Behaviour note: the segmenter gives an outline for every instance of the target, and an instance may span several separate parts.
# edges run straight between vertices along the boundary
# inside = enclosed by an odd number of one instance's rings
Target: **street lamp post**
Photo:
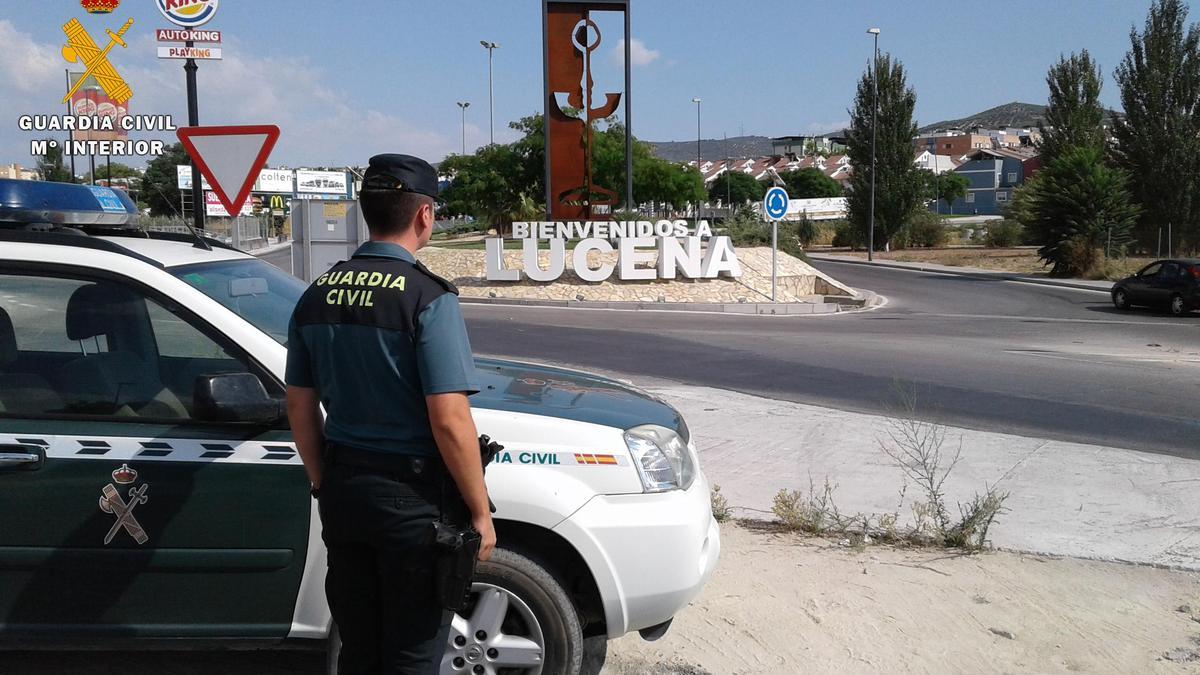
[[[466,149],[465,138],[465,119],[466,109],[470,106],[470,102],[457,102],[458,107],[460,107],[462,114],[462,156],[466,154],[465,147]]]
[[[868,260],[873,261],[875,220],[875,187],[877,166],[876,161],[877,116],[878,110],[878,72],[879,60],[878,41],[880,29],[872,27],[866,32],[874,37],[874,56],[872,67],[873,100],[872,119],[871,168],[868,245]]]
[[[697,163],[697,171],[703,176],[701,165],[701,107],[702,99],[698,97],[693,97],[692,102],[696,104],[697,116],[697,139],[696,143]],[[700,211],[700,207],[697,203],[696,212],[696,218],[699,219]]]
[[[479,44],[488,50],[489,80],[489,126],[490,130],[489,139],[489,144],[494,144],[494,108],[493,85],[493,51],[500,46],[497,43],[481,40]]]

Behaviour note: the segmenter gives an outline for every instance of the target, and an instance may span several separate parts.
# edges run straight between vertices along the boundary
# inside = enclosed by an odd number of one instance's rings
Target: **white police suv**
[[[337,644],[322,590],[326,563],[317,514],[281,405],[287,320],[304,284],[263,261],[199,236],[147,232],[135,226],[136,209],[124,193],[96,187],[0,179],[0,648],[164,645]],[[491,562],[481,564],[469,610],[454,618],[442,673],[575,673],[603,664],[606,641],[634,630],[651,640],[665,633],[674,615],[697,594],[717,564],[719,536],[694,446],[680,414],[662,402],[611,380],[541,366],[482,359],[477,364],[485,391],[471,398],[478,428],[507,446],[487,472],[500,546]]]

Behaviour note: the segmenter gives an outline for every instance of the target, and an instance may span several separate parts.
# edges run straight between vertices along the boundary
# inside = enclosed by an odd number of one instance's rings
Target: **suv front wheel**
[[[536,562],[511,550],[496,548],[488,562],[478,563],[470,601],[466,609],[452,618],[447,647],[438,672],[442,675],[579,675],[586,647],[574,605],[556,578]],[[336,624],[331,631],[328,643],[328,674],[337,675],[337,656],[341,649]],[[586,651],[599,653],[599,663],[603,663],[603,654],[606,644]]]
[[[459,674],[500,675],[576,674],[580,671],[584,649],[584,642],[577,614],[572,602],[556,578],[536,562],[511,550],[496,548],[489,561],[478,564],[470,603],[464,612],[453,617],[447,649],[440,671],[443,675]]]

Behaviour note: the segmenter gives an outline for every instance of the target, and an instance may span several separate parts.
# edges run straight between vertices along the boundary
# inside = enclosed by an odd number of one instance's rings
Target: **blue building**
[[[951,213],[963,215],[1002,215],[1012,199],[1015,190],[1040,167],[1040,162],[1036,155],[1005,149],[980,149],[968,155],[966,161],[953,171],[969,180],[967,195],[953,202]]]

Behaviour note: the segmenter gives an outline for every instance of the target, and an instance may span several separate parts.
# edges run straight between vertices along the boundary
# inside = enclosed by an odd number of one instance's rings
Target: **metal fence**
[[[276,228],[272,216],[239,216],[235,218],[221,218],[206,220],[204,234],[244,251],[254,251],[285,240],[283,228]],[[143,217],[139,223],[147,230],[190,234],[190,223],[179,218],[167,217]]]

